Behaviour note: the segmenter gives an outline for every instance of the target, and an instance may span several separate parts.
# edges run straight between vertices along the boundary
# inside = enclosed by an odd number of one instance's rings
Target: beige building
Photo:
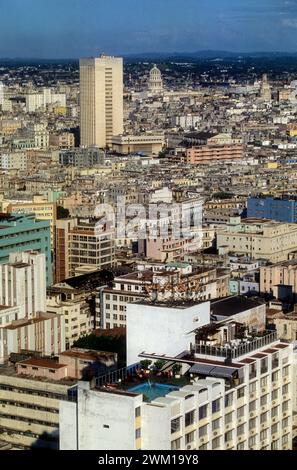
[[[74,276],[78,275],[77,268],[82,268],[85,273],[93,270],[110,268],[114,264],[115,252],[114,229],[102,229],[96,225],[98,221],[98,219],[78,219],[76,226],[69,230],[69,235],[68,239],[69,245],[69,270],[70,276]]]
[[[71,399],[71,388],[76,385],[76,381],[68,379],[56,380],[37,377],[28,376],[23,373],[30,364],[23,364],[19,368],[18,374],[14,366],[2,366],[0,369],[0,432],[2,441],[12,444],[14,448],[18,449],[25,450],[35,447],[58,449],[59,431],[59,400],[67,400]],[[52,361],[48,361],[47,365],[50,375],[54,376],[56,371],[55,363],[53,367]],[[31,367],[37,367],[35,358],[35,364]],[[46,363],[43,361],[43,367]]]
[[[165,144],[164,134],[150,134],[148,133],[143,135],[117,135],[112,137],[112,149],[119,153],[127,154],[135,152],[141,152],[145,153],[149,155],[158,155],[162,150]]]
[[[118,135],[123,133],[123,59],[103,55],[98,58],[80,59],[80,119],[81,145],[86,146],[90,146],[94,145],[103,148],[111,144],[112,135]]]
[[[60,316],[65,318],[65,346],[68,350],[79,337],[91,333],[94,328],[94,318],[93,318],[88,304],[86,300],[86,296],[84,292],[66,286],[66,287],[59,284],[49,290],[47,298],[47,312],[49,312],[55,316],[60,317]]]
[[[231,217],[229,223],[226,228],[217,231],[217,247],[220,254],[233,253],[243,255],[255,259],[260,258],[267,259],[272,262],[276,262],[288,260],[289,254],[297,250],[297,225],[292,223],[287,223],[279,222],[267,219],[262,219],[250,218],[241,220],[240,217]]]
[[[23,350],[39,351],[39,352],[49,356],[53,354],[55,355],[65,350],[65,342],[64,319],[61,315],[54,315],[50,313],[37,313],[34,318],[26,318],[19,320],[12,321],[10,324],[0,328],[0,351],[2,355],[0,358],[0,363],[6,361],[11,353],[19,353]]]
[[[76,145],[75,144],[74,134],[69,132],[62,132],[58,134],[50,134],[49,139],[49,145],[54,147],[58,147],[61,149],[65,149],[72,148]]]
[[[292,293],[297,295],[297,261],[294,260],[284,262],[262,267],[260,269],[260,291],[264,293],[269,293],[273,291],[273,287],[279,285],[292,286]]]

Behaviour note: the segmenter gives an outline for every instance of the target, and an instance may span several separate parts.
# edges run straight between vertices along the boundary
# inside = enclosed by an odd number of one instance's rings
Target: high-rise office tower
[[[123,59],[103,55],[98,58],[80,59],[80,120],[81,146],[90,146],[95,145],[102,148],[108,146],[111,142],[112,135],[118,135],[123,133]]]

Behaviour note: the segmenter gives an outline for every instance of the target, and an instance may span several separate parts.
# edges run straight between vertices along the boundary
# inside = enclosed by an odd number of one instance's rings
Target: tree
[[[144,369],[148,369],[149,367],[152,363],[152,361],[150,360],[143,360],[141,361],[140,362],[140,366]]]
[[[163,368],[166,362],[167,361],[161,360],[157,360],[154,364],[155,369],[159,371]]]
[[[174,375],[176,375],[180,373],[182,366],[181,364],[177,364],[177,363],[172,366],[172,371]]]

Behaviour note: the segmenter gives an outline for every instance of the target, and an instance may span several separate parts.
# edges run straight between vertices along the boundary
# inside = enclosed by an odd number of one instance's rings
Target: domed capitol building
[[[163,90],[163,84],[161,72],[157,67],[155,63],[153,67],[150,71],[148,83],[148,90],[153,94],[158,94],[162,92]]]

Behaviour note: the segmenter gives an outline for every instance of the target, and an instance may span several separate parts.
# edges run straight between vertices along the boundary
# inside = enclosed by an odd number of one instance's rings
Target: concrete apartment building
[[[56,355],[65,350],[65,337],[64,316],[55,314],[39,312],[32,318],[28,318],[18,319],[0,327],[0,349],[1,353],[0,360],[1,363],[7,361],[11,353],[19,353],[23,350],[37,351],[47,356]]]
[[[79,218],[76,225],[68,231],[69,268],[70,276],[75,276],[83,273],[100,269],[109,268],[113,266],[115,257],[114,234],[114,229],[96,225],[98,224],[98,219],[91,218],[85,219]]]
[[[80,120],[81,146],[90,146],[94,145],[103,148],[111,144],[113,135],[123,134],[123,59],[102,55],[98,58],[80,59]]]
[[[46,275],[47,285],[50,285],[52,281],[51,245],[50,221],[46,220],[37,220],[33,214],[6,214],[2,213],[0,216],[0,265],[9,262],[9,257],[10,253],[28,251],[37,251],[46,255]]]
[[[74,134],[69,132],[62,132],[60,133],[54,134],[50,134],[49,137],[49,145],[53,147],[57,147],[60,149],[66,149],[75,147],[75,141]]]
[[[145,305],[139,303],[129,307],[132,314],[130,331],[128,326],[128,364],[134,364],[136,358],[155,360],[162,360],[163,367],[157,375],[151,370],[146,372],[146,378],[142,380],[142,371],[136,364],[119,371],[112,380],[106,376],[97,379],[96,383],[78,382],[78,403],[60,402],[60,448],[64,450],[106,450],[110,449],[151,450],[234,450],[263,449],[283,450],[292,448],[292,374],[293,346],[278,340],[275,332],[258,331],[253,338],[248,331],[245,337],[239,339],[239,322],[230,320],[215,324],[209,324],[209,303],[180,305]],[[143,333],[137,350],[134,339],[141,329]],[[179,364],[181,371],[177,374],[172,371],[173,364]],[[171,370],[172,375],[170,380],[164,378]],[[136,317],[142,321],[137,329]]]
[[[233,217],[230,221],[226,228],[217,230],[217,247],[220,254],[229,253],[241,255],[256,259],[263,258],[275,263],[288,260],[290,254],[297,250],[297,224],[292,224],[279,222],[266,219],[249,218],[247,219],[240,219],[240,217]]]
[[[186,150],[186,162],[190,164],[207,164],[212,162],[221,161],[231,161],[242,160],[243,156],[244,148],[241,139],[232,138],[230,134],[219,134],[214,136],[207,139],[207,144],[198,146],[192,147]]]
[[[52,250],[54,249],[55,239],[55,228],[57,216],[57,206],[56,202],[52,202],[48,200],[45,196],[37,195],[33,195],[32,199],[17,199],[17,197],[13,198],[0,198],[0,204],[2,212],[20,214],[34,214],[38,220],[43,220],[50,221],[51,235],[51,246]]]
[[[0,301],[1,305],[10,306],[19,306],[19,314],[18,319],[28,318],[33,318],[37,312],[46,312],[46,268],[45,255],[37,252],[30,251],[24,252],[9,253],[9,263],[5,264],[0,264]]]
[[[292,260],[278,263],[271,265],[260,267],[260,291],[263,293],[274,293],[277,287],[285,286],[284,287],[290,286],[292,294],[295,298],[297,294],[297,260],[293,259]]]
[[[58,381],[55,374],[61,369],[60,365],[44,359],[32,359],[20,363],[16,368],[12,365],[5,365],[0,367],[0,428],[1,440],[13,445],[14,449],[27,450],[33,448],[59,449],[59,406],[60,400],[71,400],[76,386],[77,381],[64,377]],[[43,372],[43,377],[33,375],[42,368]]]
[[[224,297],[229,294],[229,273],[225,270],[215,269],[217,268],[198,267],[195,269],[185,263],[172,264],[165,265],[152,265],[131,273],[120,276],[114,278],[112,285],[103,288],[100,296],[96,299],[100,316],[98,325],[100,328],[109,329],[120,327],[126,328],[127,324],[127,307],[129,303],[146,299],[164,300],[173,296],[176,299],[188,299],[189,297],[196,300],[206,300]]]

